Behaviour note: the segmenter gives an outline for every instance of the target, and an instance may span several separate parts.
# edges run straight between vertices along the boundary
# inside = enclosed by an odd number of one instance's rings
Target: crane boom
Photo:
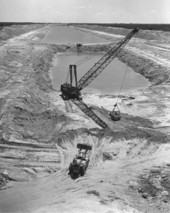
[[[88,85],[104,70],[118,54],[122,49],[128,42],[133,36],[134,34],[138,32],[138,29],[136,28],[134,28],[130,33],[117,44],[106,53],[91,69],[78,81],[78,89],[80,90],[84,88]]]
[[[134,34],[138,32],[138,28],[135,28],[124,38],[115,46],[110,48],[108,52],[81,78],[77,83],[77,74],[76,65],[70,65],[69,68],[69,78],[70,76],[69,82],[67,82],[63,84],[61,84],[61,92],[62,92],[61,96],[65,102],[70,100],[76,105],[88,116],[100,126],[103,128],[107,128],[107,124],[102,120],[83,102],[80,91],[92,82],[109,64],[118,54],[121,50],[128,42],[132,37]]]
[[[74,104],[78,106],[81,111],[82,111],[88,116],[96,123],[100,126],[105,129],[106,127],[107,129],[107,124],[96,115],[93,111],[94,110],[92,110],[81,100],[71,100]]]

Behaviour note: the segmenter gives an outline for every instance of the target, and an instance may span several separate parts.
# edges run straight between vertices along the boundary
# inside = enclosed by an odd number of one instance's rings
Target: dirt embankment
[[[0,40],[1,42],[20,35],[31,31],[36,30],[43,27],[44,26],[48,26],[44,24],[33,24],[27,25],[23,24],[25,25],[15,25],[5,26],[0,28]]]
[[[15,180],[22,180],[31,178],[32,176],[36,176],[37,171],[41,171],[40,173],[53,171],[57,169],[56,160],[56,155],[53,145],[49,143],[54,132],[58,130],[67,119],[62,112],[53,106],[48,95],[49,91],[52,91],[51,82],[49,76],[49,70],[51,66],[53,57],[57,50],[57,48],[39,43],[43,35],[47,33],[49,29],[47,26],[42,29],[29,33],[20,36],[7,41],[4,45],[0,47],[0,89],[1,93],[0,98],[0,109],[1,117],[0,121],[1,131],[1,139],[0,146],[2,151],[0,155],[0,171],[3,172],[7,169],[9,176]],[[30,30],[32,28],[28,27],[26,31]],[[32,29],[37,29],[37,25]],[[34,170],[35,167],[38,170]]]
[[[93,31],[106,32],[104,33],[114,34],[119,36],[121,35],[125,36],[129,33],[130,29],[120,28],[112,27],[108,27],[96,25],[83,25],[79,24],[81,25],[76,25],[76,27],[80,27],[82,29],[88,29]],[[140,30],[140,31],[136,36],[137,38],[151,40],[163,41],[166,40],[168,42],[170,40],[169,38],[170,32],[168,31],[161,31],[144,30]]]
[[[170,67],[170,57],[169,52],[170,48],[169,43],[170,39],[170,32],[160,31],[143,30],[139,30],[139,32],[135,36],[121,52],[118,56],[118,58],[129,66],[135,71],[141,74],[147,78],[151,82],[156,85],[168,80],[170,75],[169,69]],[[76,25],[77,29],[82,31],[87,32],[111,42],[114,44],[119,41],[122,37],[127,35],[131,31],[128,29],[109,27],[85,25]],[[82,47],[82,51],[95,51],[93,52],[105,51],[108,49],[108,45],[97,45],[89,46],[87,47]]]
[[[0,189],[7,187],[5,195],[0,192],[0,210],[18,212],[27,209],[35,213],[37,208],[43,207],[42,212],[54,211],[67,212],[71,209],[80,212],[85,209],[87,213],[89,209],[94,212],[101,208],[101,212],[108,212],[113,210],[123,212],[139,212],[142,208],[146,212],[159,212],[160,208],[162,212],[168,212],[169,204],[169,181],[168,177],[169,171],[169,136],[154,129],[154,121],[146,118],[150,118],[150,114],[142,117],[136,116],[143,112],[141,105],[147,107],[151,106],[151,114],[158,111],[164,113],[167,106],[166,102],[157,104],[158,97],[162,100],[168,99],[167,88],[159,95],[161,85],[148,90],[144,95],[141,93],[133,99],[127,98],[121,105],[126,109],[119,123],[113,123],[108,116],[108,111],[99,107],[92,107],[95,112],[109,124],[110,129],[102,130],[73,105],[73,113],[66,113],[64,105],[58,93],[52,89],[49,73],[53,58],[56,53],[66,51],[71,53],[76,51],[75,45],[68,46],[64,45],[58,46],[39,43],[49,30],[49,26],[8,40],[0,48],[0,92],[0,150]],[[161,83],[159,74],[158,79],[155,73],[155,64],[156,55],[149,55],[149,50],[156,48],[156,52],[160,54],[159,60],[160,64],[163,58],[168,59],[164,47],[162,53],[155,43],[145,43],[146,53],[143,57],[144,46],[142,40],[135,47],[131,43],[120,57],[125,62],[129,61],[131,67],[140,72],[143,68],[143,74],[148,75],[156,83]],[[92,159],[86,175],[75,182],[71,180],[67,174],[67,168],[77,151],[76,144],[80,142],[89,142],[93,147]],[[84,45],[81,51],[96,52],[105,51],[106,45]],[[19,185],[15,182],[35,179],[41,175],[43,178],[35,182]],[[53,175],[44,178],[44,175],[53,173]],[[152,172],[154,168],[158,168],[157,173]],[[142,64],[145,60],[149,60],[147,64]],[[159,207],[156,202],[161,199]],[[152,60],[153,64],[148,65]],[[89,204],[84,205],[85,201]],[[80,202],[76,201],[78,197]],[[153,65],[154,69],[150,70]],[[22,196],[23,191],[25,196]]]

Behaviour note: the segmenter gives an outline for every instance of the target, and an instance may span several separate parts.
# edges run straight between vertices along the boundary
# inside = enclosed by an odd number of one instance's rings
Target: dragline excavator
[[[131,32],[113,47],[110,47],[109,49],[99,61],[93,65],[87,73],[78,81],[77,80],[77,69],[76,65],[70,65],[69,68],[69,82],[67,82],[61,85],[61,96],[64,101],[68,101],[70,100],[75,104],[87,115],[94,120],[97,124],[103,128],[107,128],[107,124],[103,121],[83,102],[81,94],[81,90],[87,86],[105,69],[111,62],[120,52],[122,49],[129,41],[138,31],[138,29],[134,28]]]

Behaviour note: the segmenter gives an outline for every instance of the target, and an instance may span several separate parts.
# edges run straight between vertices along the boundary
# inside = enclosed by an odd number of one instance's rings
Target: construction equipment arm
[[[80,109],[81,110],[88,116],[96,123],[101,127],[103,128],[107,128],[107,124],[96,115],[93,111],[94,110],[92,110],[81,100],[71,100],[74,104],[78,106]]]
[[[138,29],[136,28],[134,28],[130,33],[117,44],[106,53],[91,69],[78,81],[78,86],[79,90],[83,89],[84,88],[88,85],[104,70],[118,54],[121,50],[128,42],[134,35],[134,34],[138,32]]]

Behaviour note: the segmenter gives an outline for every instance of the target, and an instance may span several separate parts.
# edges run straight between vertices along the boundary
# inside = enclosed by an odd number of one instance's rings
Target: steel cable
[[[123,86],[126,76],[128,69],[128,65],[126,62],[126,68],[123,78],[120,89],[119,90],[119,91],[116,103],[114,106],[117,106],[120,95],[122,90]],[[134,46],[135,40],[135,36],[134,38],[134,42],[133,40],[132,46]]]

